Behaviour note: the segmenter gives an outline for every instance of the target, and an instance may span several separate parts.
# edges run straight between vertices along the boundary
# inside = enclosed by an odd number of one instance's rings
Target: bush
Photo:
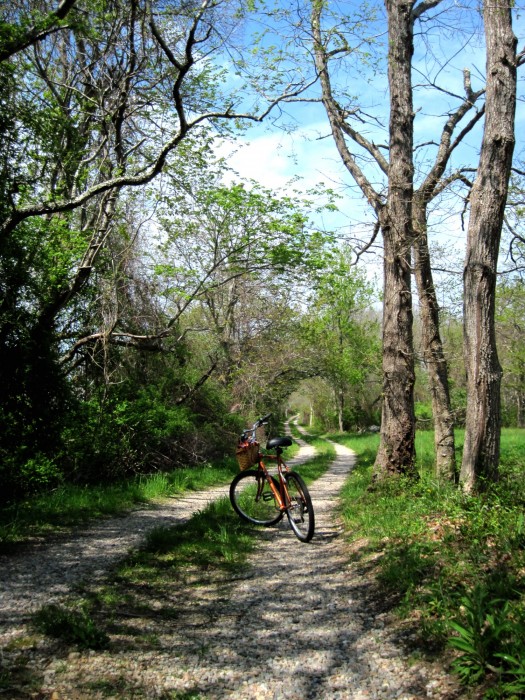
[[[35,457],[30,459],[21,467],[18,479],[20,484],[20,490],[26,493],[34,493],[53,488],[63,482],[63,474],[55,462],[41,453]]]
[[[477,585],[462,598],[458,619],[450,621],[450,626],[454,635],[448,640],[449,646],[459,651],[459,655],[453,663],[453,667],[464,683],[474,683],[483,680],[487,674],[494,674],[498,679],[497,685],[490,694],[494,697],[510,697],[514,694],[522,695],[525,691],[525,625],[519,613],[519,608],[512,601],[501,598],[493,598],[488,587],[483,583]]]
[[[425,430],[433,429],[433,416],[431,404],[430,402],[415,402],[415,414],[419,427]]]

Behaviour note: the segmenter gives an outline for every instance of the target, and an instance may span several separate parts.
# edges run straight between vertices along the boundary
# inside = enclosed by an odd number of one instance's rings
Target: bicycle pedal
[[[262,495],[263,500],[268,501],[273,501],[274,499],[274,497],[272,493],[270,492],[264,492]]]

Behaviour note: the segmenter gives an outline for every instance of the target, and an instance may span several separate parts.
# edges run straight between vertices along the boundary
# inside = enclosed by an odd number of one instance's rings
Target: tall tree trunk
[[[425,202],[416,195],[413,206],[413,219],[415,236],[414,243],[414,270],[419,299],[422,330],[422,342],[424,359],[427,368],[431,395],[434,424],[434,440],[436,456],[436,473],[439,479],[454,480],[456,475],[454,424],[448,382],[448,370],[439,329],[439,309],[434,285],[429,253],[427,231],[427,215]]]
[[[413,143],[413,115],[411,73],[411,60],[413,49],[412,2],[405,0],[387,0],[389,48],[388,74],[390,91],[390,141],[387,203],[380,221],[384,242],[383,372],[383,394],[381,439],[374,470],[377,478],[392,473],[410,473],[414,471],[415,450],[414,384],[415,380],[412,325],[411,263],[413,175],[412,151]]]
[[[337,409],[338,423],[338,429],[341,434],[344,430],[344,391],[340,388],[335,388],[335,396]]]
[[[383,392],[381,441],[375,464],[375,477],[379,478],[394,473],[412,473],[414,469],[415,449],[414,385],[415,381],[412,324],[411,262],[413,175],[412,149],[413,143],[413,116],[411,73],[411,62],[413,50],[413,2],[409,0],[385,0],[388,15],[389,51],[390,121],[388,162],[375,144],[356,132],[345,120],[345,112],[333,96],[329,72],[329,51],[322,41],[321,18],[323,3],[313,0],[311,22],[316,65],[320,79],[323,103],[329,120],[334,141],[344,164],[375,211],[384,240],[383,361]],[[364,147],[377,162],[382,172],[388,176],[388,194],[386,202],[368,179],[345,141],[345,134]]]
[[[467,379],[467,399],[466,430],[460,481],[468,493],[481,485],[480,480],[495,481],[498,475],[500,440],[500,390],[502,373],[497,354],[494,317],[497,261],[515,139],[514,128],[516,97],[516,38],[512,30],[512,18],[509,4],[500,0],[483,3],[487,58],[486,117],[478,172],[471,194],[471,210],[468,230],[466,260],[464,270],[464,350]]]

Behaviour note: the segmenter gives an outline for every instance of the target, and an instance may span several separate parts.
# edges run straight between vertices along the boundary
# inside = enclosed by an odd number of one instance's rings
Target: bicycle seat
[[[291,446],[293,442],[292,438],[288,436],[284,437],[277,437],[269,439],[266,445],[266,449],[269,450],[276,448],[281,448]]]

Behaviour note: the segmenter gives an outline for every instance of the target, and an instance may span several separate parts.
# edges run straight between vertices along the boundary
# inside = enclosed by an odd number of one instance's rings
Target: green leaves
[[[201,296],[208,289],[224,285],[235,276],[249,275],[253,278],[263,278],[271,271],[297,278],[320,266],[323,255],[322,250],[331,237],[316,230],[309,221],[317,205],[297,196],[281,196],[253,182],[224,185],[217,179],[225,174],[224,167],[218,162],[211,164],[211,169],[192,173],[193,180],[182,189],[176,181],[171,191],[163,195],[159,210],[159,222],[162,228],[160,252],[171,260],[171,269],[164,263],[155,263],[155,272],[164,274],[165,284],[190,294],[194,290]]]
[[[324,257],[324,263],[315,276],[315,284],[310,303],[310,313],[305,317],[302,329],[303,336],[309,344],[316,347],[318,359],[323,372],[335,386],[355,385],[362,381],[364,373],[378,361],[374,354],[379,352],[377,336],[374,330],[374,323],[369,319],[365,320],[362,314],[372,306],[373,288],[362,273],[351,267],[348,259],[344,254],[327,252]]]
[[[456,632],[456,636],[450,637],[448,642],[449,646],[459,651],[460,655],[453,661],[453,667],[465,683],[478,682],[488,672],[502,673],[501,660],[505,660],[506,654],[502,653],[516,629],[510,617],[510,602],[499,599],[492,599],[486,587],[482,585],[476,585],[472,591],[461,599],[460,610],[462,614],[462,624],[454,620],[449,621],[450,628]]]

